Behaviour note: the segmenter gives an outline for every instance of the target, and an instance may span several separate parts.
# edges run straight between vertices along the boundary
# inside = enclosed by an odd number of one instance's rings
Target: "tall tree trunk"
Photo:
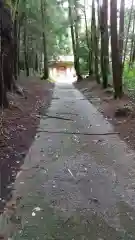
[[[7,90],[11,90],[13,82],[13,76],[12,51],[12,23],[11,10],[9,6],[5,5],[5,3],[6,2],[2,1],[0,3],[0,48],[1,52],[0,57],[0,106],[4,107],[8,107]]]
[[[108,0],[103,0],[103,5],[101,7],[101,21],[100,19],[101,24],[100,28],[101,32],[101,69],[103,81],[103,88],[107,88],[108,84],[108,73],[109,65],[108,67],[109,59],[108,61],[109,57],[109,48],[108,31]]]
[[[79,31],[78,26],[78,4],[77,0],[74,0],[73,4],[71,0],[68,0],[69,19],[71,32],[72,44],[73,51],[74,57],[74,66],[76,73],[78,82],[80,80],[81,80],[80,68],[79,57],[79,40],[78,29]],[[74,10],[74,14],[76,19],[74,21],[73,18],[73,8]]]
[[[35,71],[38,72],[38,67],[39,69],[38,64],[38,56],[36,52],[35,61]]]
[[[99,68],[99,50],[98,41],[97,30],[96,26],[95,11],[95,5],[94,0],[93,0],[92,5],[92,14],[93,34],[94,46],[95,62],[95,74],[97,83],[100,84]]]
[[[0,55],[0,106],[6,108],[4,107],[8,107],[7,91],[7,90],[4,79],[3,70],[3,54],[4,54],[2,50],[2,40],[0,43],[1,52]]]
[[[74,66],[76,72],[76,47],[75,38],[74,29],[74,25],[72,13],[72,9],[71,0],[68,0],[68,6],[69,18],[70,26],[71,34],[72,46],[74,58]]]
[[[135,33],[135,9],[134,11],[133,24],[132,37],[131,45],[130,54],[129,64],[129,68],[131,68],[133,65],[133,60],[132,62],[133,58],[133,56],[132,58],[135,46],[134,31]]]
[[[18,37],[19,21],[18,8],[19,0],[15,0],[17,1],[12,1],[13,6],[12,7],[12,11],[13,27],[13,71],[14,79],[17,80],[18,74],[18,53],[19,55],[18,50],[19,52],[18,45]],[[26,5],[26,2],[25,3]]]
[[[90,59],[91,61],[90,54],[91,54],[90,51],[91,53],[90,46],[90,42],[88,30],[87,16],[86,13],[86,0],[84,0],[84,11],[85,25],[86,39],[88,51],[88,65],[89,77],[91,74],[91,64]]]
[[[91,25],[90,40],[90,61],[89,65],[90,63],[89,69],[90,67],[89,74],[90,75],[92,75],[94,72],[94,40],[93,35],[94,31],[93,26],[94,28],[94,11],[93,6],[94,8],[94,0],[92,2],[91,17]]]
[[[13,49],[14,51],[13,50],[14,58],[13,56],[14,66],[14,76],[15,80],[17,80],[18,74],[18,16],[17,11],[15,17],[14,22],[14,27],[13,25],[14,34],[13,45],[14,45]]]
[[[25,19],[24,22],[25,20],[24,29],[24,37],[23,41],[24,47],[24,62],[26,73],[27,78],[30,74],[29,73],[29,65],[28,58],[28,54],[27,50],[28,52],[27,45],[27,28],[26,30],[27,27],[26,26],[27,22],[26,17],[25,15]]]
[[[123,71],[123,51],[124,35],[124,20],[125,4],[125,0],[121,0],[120,9],[120,18],[119,27],[120,25],[119,30],[119,46],[120,60],[121,72],[120,70],[121,77],[122,79]]]
[[[124,50],[123,64],[123,68],[124,68],[125,60],[126,59],[127,47],[129,36],[129,32],[131,23],[132,17],[133,8],[134,0],[132,0],[130,12],[129,20],[127,29],[126,38]]]
[[[76,72],[78,81],[80,81],[82,79],[80,71],[80,64],[79,49],[79,27],[78,23],[79,23],[78,6],[78,0],[74,0],[75,12],[75,34],[76,50]]]
[[[43,32],[43,42],[44,56],[44,72],[43,77],[45,80],[48,79],[49,75],[48,64],[47,52],[46,43],[46,39],[45,32]]]
[[[29,67],[28,54],[28,50],[27,43],[28,45],[27,40],[27,19],[26,4],[26,0],[24,1],[25,7],[24,15],[23,30],[24,30],[23,35],[23,40],[24,54],[24,64],[26,72],[26,73],[27,78],[30,74],[29,73]]]
[[[121,98],[122,96],[122,77],[120,73],[121,72],[120,59],[119,49],[118,42],[117,25],[117,0],[110,0],[110,14],[111,32],[111,47],[112,63],[113,81],[114,88],[115,92],[114,96],[115,100],[117,98]]]
[[[18,34],[17,38],[18,40],[18,44],[17,57],[17,66],[18,76],[20,73],[20,41],[21,27],[21,20],[19,20],[18,27]]]
[[[44,80],[48,79],[49,75],[48,61],[47,50],[47,43],[45,31],[46,27],[45,21],[46,13],[46,0],[44,3],[43,0],[41,0],[41,8],[42,24],[43,31],[42,34],[43,43],[44,57],[44,68],[43,79],[46,79]]]
[[[6,5],[1,8],[1,52],[3,55],[3,72],[4,82],[6,89],[11,90],[13,82],[13,60],[12,56],[13,52],[13,43],[12,34],[13,26],[11,13],[11,9],[7,6]]]

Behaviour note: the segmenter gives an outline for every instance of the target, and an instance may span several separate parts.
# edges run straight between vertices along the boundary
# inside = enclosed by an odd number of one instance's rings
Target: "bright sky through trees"
[[[132,1],[133,0],[125,0],[125,4],[127,8],[130,8]],[[92,0],[85,0],[85,1],[87,5],[91,5],[92,4]],[[118,0],[118,5],[120,5],[121,0]],[[80,1],[83,5],[84,1],[84,0],[80,0]],[[102,3],[102,0],[99,1]],[[134,4],[135,6],[135,3]]]

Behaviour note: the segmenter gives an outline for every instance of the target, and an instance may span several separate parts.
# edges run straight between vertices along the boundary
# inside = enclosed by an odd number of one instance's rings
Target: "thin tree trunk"
[[[20,40],[21,26],[21,22],[19,19],[18,28],[18,38],[17,36],[18,40],[18,44],[17,57],[17,66],[18,76],[20,73]]]
[[[78,26],[77,19],[75,22],[73,19],[73,14],[74,4],[77,5],[75,4],[77,4],[75,1],[73,5],[72,0],[68,0],[68,5],[69,15],[69,19],[71,32],[72,46],[74,58],[74,66],[76,73],[78,81],[79,80],[81,80],[80,70],[79,57],[79,47],[78,30]],[[77,14],[77,9],[75,9],[75,14],[77,18],[78,12]]]
[[[35,63],[35,70],[37,73],[39,68],[38,65],[38,56],[36,52]]]
[[[48,79],[49,76],[48,65],[47,51],[46,46],[46,37],[44,31],[43,33],[43,42],[44,56],[44,78],[45,80]]]
[[[25,1],[24,3],[25,5],[24,19],[23,26],[23,31],[24,29],[23,36],[23,40],[24,54],[24,64],[26,72],[26,76],[28,77],[30,75],[29,70],[28,54],[27,39],[27,20],[26,5],[26,0]]]
[[[123,58],[123,51],[124,35],[124,20],[125,4],[125,0],[121,0],[120,11],[120,18],[119,27],[120,25],[119,32],[119,48],[120,58],[120,62],[121,72],[120,70],[121,77],[122,79],[123,73],[123,60],[122,62]]]
[[[7,108],[9,104],[8,103],[7,95],[7,91],[4,80],[3,69],[3,54],[4,54],[2,50],[2,42],[0,38],[0,46],[1,50],[0,57],[0,106],[4,108]]]
[[[74,25],[72,15],[72,13],[71,0],[68,0],[68,4],[69,16],[70,28],[71,32],[72,46],[74,58],[74,67],[76,71],[76,47],[75,38],[74,29]]]
[[[45,26],[46,28],[45,23],[45,19],[46,15],[45,17],[46,5],[46,0],[43,4],[43,0],[41,0],[41,8],[42,24],[43,31],[42,34],[43,43],[44,57],[44,68],[43,79],[46,79],[44,80],[48,79],[49,75],[48,61],[47,50],[47,43],[45,31]]]
[[[90,58],[90,41],[88,31],[88,26],[86,12],[86,6],[85,8],[86,4],[86,0],[84,0],[84,12],[85,24],[86,38],[87,45],[88,49],[88,65],[89,77],[91,74],[91,68],[90,63],[91,65]]]
[[[122,78],[120,73],[121,71],[120,60],[119,49],[118,42],[117,25],[117,0],[110,0],[110,13],[111,31],[111,45],[112,63],[113,81],[114,89],[115,91],[114,98],[121,98],[122,96]]]
[[[108,74],[109,72],[109,41],[108,26],[108,0],[103,0],[104,17],[104,30],[105,36],[104,36],[105,52],[105,64],[107,71]]]
[[[108,61],[109,55],[108,50],[109,46],[108,35],[108,0],[103,0],[103,4],[101,8],[101,28],[100,26],[101,34],[101,69],[103,81],[103,88],[107,88],[108,84],[108,71],[109,67],[108,65],[109,59]]]
[[[78,0],[74,0],[75,12],[75,33],[76,49],[76,68],[77,80],[80,81],[82,79],[80,71],[80,64],[79,49],[79,27],[78,22],[79,24],[78,11]]]
[[[124,51],[123,63],[122,68],[124,68],[126,56],[127,51],[127,47],[129,36],[129,31],[131,23],[132,15],[133,8],[134,0],[132,0],[131,8],[130,13],[128,25],[126,36],[126,40],[125,44]]]
[[[93,35],[94,45],[95,61],[95,74],[97,83],[100,84],[99,68],[99,58],[98,60],[99,54],[99,48],[98,43],[97,30],[96,26],[95,11],[95,7],[94,0],[93,0],[92,4],[92,8],[93,24]]]
[[[14,51],[13,50],[14,57],[13,59],[14,63],[14,76],[15,80],[17,80],[18,74],[18,69],[17,71],[18,63],[18,24],[17,13],[16,13],[14,21],[14,41],[13,39],[14,45],[13,49]]]
[[[121,0],[120,11],[120,18],[119,27],[120,25],[119,30],[119,44],[120,58],[121,63],[122,61],[123,53],[123,49],[124,35],[124,14],[125,4],[125,0]]]
[[[89,69],[90,67],[89,74],[90,75],[91,75],[95,72],[94,69],[95,71],[94,67],[95,63],[94,65],[94,40],[93,35],[94,31],[93,27],[94,29],[94,8],[93,10],[94,4],[94,0],[92,2],[91,18],[91,25],[90,40],[90,64]]]
[[[130,54],[129,66],[129,70],[133,65],[133,60],[132,62],[133,59],[132,55],[133,57],[133,53],[135,46],[135,41],[134,37],[135,27],[135,11],[134,9],[134,13],[133,24],[132,37],[131,45]]]
[[[24,43],[24,62],[26,73],[27,78],[30,74],[29,73],[29,65],[28,60],[27,45],[27,35],[26,24],[26,20],[25,18],[24,31],[24,40],[23,45]]]

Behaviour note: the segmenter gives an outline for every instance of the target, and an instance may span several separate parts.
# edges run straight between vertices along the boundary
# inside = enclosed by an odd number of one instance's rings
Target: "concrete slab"
[[[10,220],[3,226],[1,231],[6,231],[7,236],[17,240],[24,239],[48,239],[79,240],[90,239],[94,240],[135,239],[135,230],[134,226],[135,216],[135,165],[134,152],[130,150],[124,142],[120,140],[118,135],[101,135],[101,133],[112,133],[114,129],[95,108],[92,104],[87,101],[82,94],[71,85],[61,84],[57,84],[54,91],[54,98],[47,114],[53,116],[62,116],[69,117],[71,121],[52,118],[42,118],[33,144],[30,149],[15,183],[13,197],[16,201],[17,196],[21,196],[21,199],[17,206],[16,210],[12,213],[15,219],[19,216],[20,221],[17,225],[14,220]],[[1,217],[1,222],[7,217],[7,213]],[[84,132],[94,135],[85,136]]]

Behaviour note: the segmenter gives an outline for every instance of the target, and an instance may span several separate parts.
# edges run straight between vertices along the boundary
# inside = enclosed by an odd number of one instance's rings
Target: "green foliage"
[[[124,80],[125,85],[130,89],[135,89],[135,66],[132,67],[134,68],[129,69],[129,66],[127,62],[125,65],[125,66],[123,74]]]
[[[57,57],[59,55],[63,55],[68,53],[71,51],[70,48],[68,33],[68,23],[67,14],[60,3],[56,0],[49,0],[47,1],[46,10],[46,14],[45,19],[46,21],[44,25],[45,27],[44,31],[46,36],[47,42],[48,59],[52,59]],[[40,7],[40,1],[26,0],[26,5],[23,0],[20,0],[18,8],[19,14],[19,18],[22,19],[21,24],[21,40],[20,44],[21,48],[21,58],[23,58],[23,21],[24,13],[26,14],[27,18],[27,44],[28,54],[32,56],[32,59],[37,53],[38,57],[43,52],[42,37],[43,28]]]
[[[80,36],[79,48],[80,64],[80,69],[82,74],[88,73],[88,56],[89,52],[86,41],[85,34],[85,33]]]

